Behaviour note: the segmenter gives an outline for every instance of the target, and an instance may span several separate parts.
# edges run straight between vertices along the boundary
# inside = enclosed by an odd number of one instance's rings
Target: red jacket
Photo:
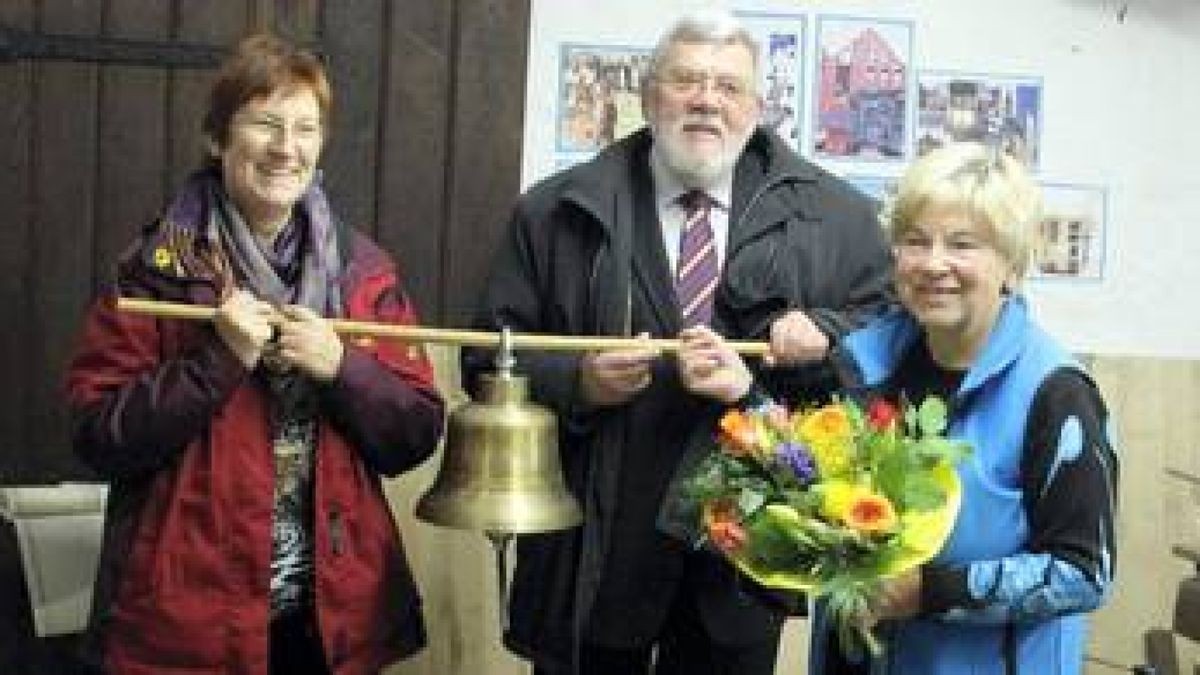
[[[262,384],[244,368],[207,323],[150,318],[116,311],[112,297],[105,297],[90,310],[78,353],[69,367],[68,388],[76,452],[111,482],[105,537],[90,632],[108,672],[137,675],[266,673],[267,668],[274,467]],[[425,641],[420,599],[381,487],[380,475],[394,475],[418,465],[432,454],[442,431],[443,404],[433,385],[431,368],[422,350],[391,340],[349,339],[337,380],[323,388],[314,474],[315,607],[327,658],[336,675],[371,673],[422,648]],[[414,323],[414,310],[398,288],[394,264],[378,247],[356,234],[343,244],[349,253],[341,284],[347,318],[392,323]],[[171,276],[159,236],[152,231],[120,266],[117,286],[122,294],[212,305],[215,291],[210,280]]]

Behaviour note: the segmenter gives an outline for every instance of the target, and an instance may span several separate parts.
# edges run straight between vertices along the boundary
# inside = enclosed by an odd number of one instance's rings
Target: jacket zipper
[[[339,509],[334,508],[329,511],[329,535],[331,551],[333,555],[339,555],[343,552],[344,526]]]
[[[730,232],[740,229],[748,217],[756,203],[769,191],[784,183],[795,182],[801,180],[800,176],[793,174],[782,174],[774,177],[770,180],[759,187],[751,196],[742,212],[735,223],[730,227]],[[727,259],[732,255],[733,251],[729,251],[726,255]]]

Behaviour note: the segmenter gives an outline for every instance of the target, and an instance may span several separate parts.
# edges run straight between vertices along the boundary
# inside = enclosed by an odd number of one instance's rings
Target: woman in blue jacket
[[[838,352],[851,394],[904,395],[915,402],[936,394],[950,403],[951,436],[969,441],[975,453],[959,467],[964,499],[953,531],[939,554],[929,564],[888,581],[864,620],[887,642],[884,654],[869,662],[853,662],[841,655],[819,604],[814,617],[810,673],[821,674],[953,675],[1070,674],[1081,672],[1086,636],[1085,614],[1101,605],[1110,591],[1114,567],[1114,516],[1117,469],[1108,413],[1095,383],[1065,349],[1036,325],[1018,286],[1029,260],[1029,235],[1040,216],[1040,193],[1020,163],[978,144],[952,144],[925,156],[907,171],[882,218],[894,250],[899,307],[843,339]],[[711,331],[699,328],[685,333],[680,368],[689,389],[731,403],[751,398],[752,378],[742,361]]]

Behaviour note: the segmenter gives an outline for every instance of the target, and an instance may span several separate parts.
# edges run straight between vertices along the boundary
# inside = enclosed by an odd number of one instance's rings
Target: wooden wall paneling
[[[177,69],[169,76],[167,166],[164,194],[171,195],[182,184],[188,175],[199,167],[204,148],[201,127],[209,89],[215,72],[209,70]],[[250,0],[175,0],[175,37],[182,42],[231,46],[248,31],[248,23],[251,19]]]
[[[317,34],[322,3],[318,0],[253,0],[252,7],[254,14],[251,22],[252,26],[269,28],[280,36],[304,43],[312,42]]]
[[[1200,362],[1145,358],[1096,357],[1092,368],[1110,409],[1121,446],[1116,587],[1110,602],[1095,615],[1088,652],[1108,663],[1131,664],[1143,662],[1143,634],[1152,627],[1169,627],[1177,581],[1193,573],[1189,566],[1171,554],[1169,547],[1183,539],[1200,535],[1196,527],[1200,514],[1200,502],[1194,489],[1166,473],[1168,467],[1195,472],[1198,462],[1195,444],[1200,435],[1200,418],[1193,413],[1200,396]]]
[[[456,321],[449,307],[474,306],[460,294],[475,292],[518,187],[522,100],[514,104],[506,99],[513,90],[522,99],[528,7],[526,2],[440,2],[424,0],[396,0],[389,37],[380,200],[381,240],[399,255],[408,270],[408,283],[426,316],[444,325]],[[506,652],[501,642],[493,551],[481,533],[447,530],[416,521],[411,512],[418,498],[430,486],[441,462],[441,452],[421,468],[389,484],[388,490],[424,597],[430,644],[423,653],[386,671],[388,675],[513,675],[529,672],[526,663]],[[452,406],[467,400],[459,385],[456,349],[431,348],[440,388]],[[457,226],[462,216],[487,211],[483,231]],[[456,318],[465,321],[465,310]]]
[[[347,223],[375,237],[376,233],[377,160],[379,152],[380,79],[383,47],[384,0],[357,0],[353,2],[327,2],[322,4],[318,33],[327,61],[334,97],[332,126],[321,163],[324,173],[324,181],[335,211]]]
[[[448,186],[450,197],[442,317],[449,325],[466,325],[473,313],[493,251],[501,235],[519,189],[529,14],[529,0],[481,0],[459,3],[454,61],[453,129]]]
[[[29,258],[31,217],[30,190],[31,136],[36,130],[33,115],[33,67],[27,60],[0,63],[0,134],[0,198],[5,214],[0,233],[0,303],[15,317],[29,317]],[[8,384],[0,395],[0,484],[10,484],[22,480],[22,458],[29,446],[26,421],[29,414],[28,386],[31,342],[28,322],[19,319],[8,322],[5,331],[0,331],[0,371],[5,372]],[[6,522],[0,524],[0,609],[0,662],[14,669],[26,669],[27,635],[33,633],[15,529]],[[15,0],[0,4],[0,22],[17,29],[30,30],[34,25],[33,0]]]
[[[446,272],[441,255],[447,211],[446,176],[453,73],[451,61],[453,20],[460,3],[435,0],[396,0],[390,4],[388,29],[385,37],[386,61],[382,74],[381,127],[378,241],[396,255],[404,272],[405,285],[415,301],[424,322],[437,323],[441,318],[441,280]]]
[[[0,200],[4,205],[4,224],[0,228],[0,269],[6,271],[0,277],[0,306],[7,307],[14,317],[30,316],[29,292],[31,271],[29,257],[32,221],[31,198],[31,139],[36,127],[32,109],[34,67],[27,61],[0,63],[0,135]],[[26,385],[32,377],[30,356],[31,340],[30,326],[23,320],[11,321],[5,330],[0,332],[0,372],[5,372],[8,383],[0,398],[0,484],[20,480],[19,457],[29,446],[28,423],[30,412],[29,389]],[[34,24],[33,0],[14,0],[0,4],[0,21],[16,29],[31,30]]]
[[[22,448],[22,459],[36,470],[29,480],[50,481],[81,474],[70,451],[61,392],[65,363],[73,346],[75,334],[91,291],[96,200],[97,95],[98,69],[97,65],[61,62],[41,62],[35,65],[37,134],[35,141],[33,168],[35,214],[29,256],[31,268],[29,353],[34,370],[29,381],[31,429],[27,447]],[[95,36],[101,31],[101,4],[54,0],[42,1],[40,28],[48,33]]]
[[[98,292],[112,282],[115,262],[137,232],[157,215],[165,200],[162,176],[166,165],[166,109],[168,74],[163,68],[106,66],[101,68],[99,85],[98,194],[93,289]],[[103,20],[104,34],[111,37],[165,41],[171,37],[172,6],[159,0],[109,0]]]

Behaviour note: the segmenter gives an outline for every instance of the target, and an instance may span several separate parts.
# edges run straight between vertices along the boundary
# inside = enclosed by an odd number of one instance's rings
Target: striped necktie
[[[675,278],[675,291],[684,327],[711,323],[714,297],[719,277],[719,265],[710,218],[713,200],[702,190],[691,190],[680,196],[679,201],[686,213],[686,219],[681,233],[678,263]]]

